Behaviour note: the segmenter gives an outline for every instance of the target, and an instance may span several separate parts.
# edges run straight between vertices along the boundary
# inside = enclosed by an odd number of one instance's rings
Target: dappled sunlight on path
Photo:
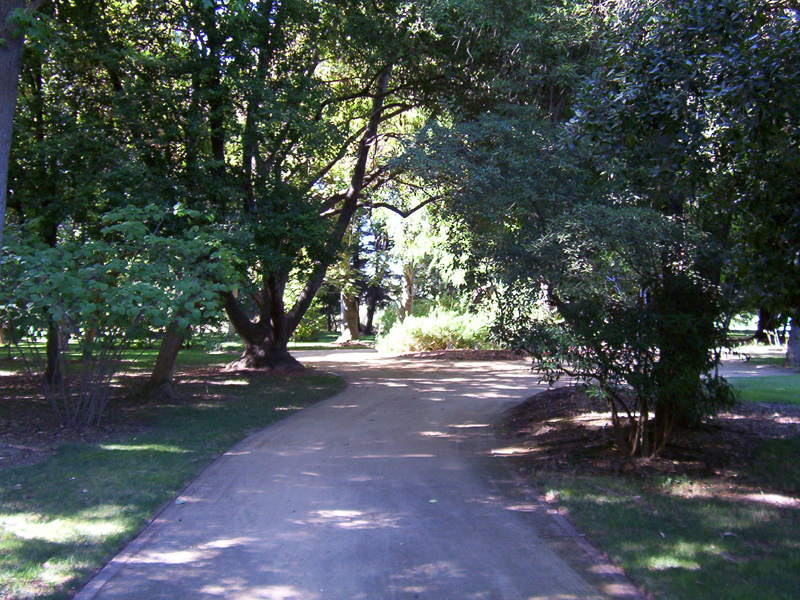
[[[76,600],[208,598],[326,600],[367,600],[428,598],[432,600],[506,599],[529,600],[632,598],[636,590],[613,579],[598,586],[568,564],[540,537],[545,510],[493,458],[492,425],[505,409],[532,394],[538,385],[523,362],[478,363],[382,358],[370,351],[342,351],[334,353],[297,353],[305,365],[342,374],[349,388],[338,396],[300,412],[231,449],[190,486],[129,549],[114,561]],[[561,545],[573,538],[556,526]]]

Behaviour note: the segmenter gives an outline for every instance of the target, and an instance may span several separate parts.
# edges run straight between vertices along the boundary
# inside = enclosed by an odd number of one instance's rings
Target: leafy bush
[[[378,326],[378,335],[386,335],[396,324],[399,324],[399,313],[397,304],[392,303],[379,313]],[[412,311],[412,316],[416,318],[426,317],[438,307],[431,299],[415,298]]]
[[[452,349],[468,349],[493,347],[488,337],[492,319],[488,314],[464,314],[437,308],[425,316],[409,316],[402,323],[397,322],[388,333],[377,341],[377,349],[382,352],[391,353],[429,351]]]
[[[321,314],[319,304],[315,301],[306,313],[292,335],[292,341],[299,342],[310,342],[315,341],[320,331],[326,331],[326,321],[325,316]]]
[[[215,239],[185,218],[201,214],[178,207],[171,211],[152,205],[142,208],[131,206],[107,212],[102,218],[102,226],[96,239],[68,238],[54,247],[40,241],[32,224],[17,228],[10,227],[3,258],[3,277],[0,281],[0,317],[11,342],[25,359],[28,371],[42,381],[44,394],[62,425],[99,424],[109,396],[112,380],[123,366],[122,356],[136,340],[148,339],[155,333],[173,325],[180,331],[220,322],[220,293],[228,288],[219,282],[231,274],[227,252],[219,248]],[[182,236],[163,234],[159,228],[168,217],[185,226]],[[68,357],[66,344],[71,337],[78,340],[79,360]],[[47,345],[43,354],[37,342],[46,337]]]
[[[647,209],[631,207],[593,207],[582,207],[552,222],[550,231],[529,248],[530,272],[537,272],[547,284],[547,296],[560,318],[537,322],[509,319],[501,335],[516,347],[527,349],[536,360],[535,368],[549,384],[566,375],[588,383],[609,403],[620,450],[630,455],[655,455],[664,447],[674,426],[696,424],[735,400],[731,388],[715,371],[720,357],[715,350],[725,343],[724,309],[720,290],[693,270],[701,235],[689,227]]]

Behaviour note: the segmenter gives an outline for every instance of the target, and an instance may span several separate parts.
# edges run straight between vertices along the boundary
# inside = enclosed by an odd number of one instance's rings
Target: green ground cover
[[[531,472],[525,476],[546,499],[566,509],[575,526],[641,586],[659,600],[795,600],[800,589],[800,466],[800,436],[779,437],[776,433],[755,443],[753,456],[733,466],[702,476],[672,475],[640,469],[631,474],[596,474],[576,468],[571,472]],[[800,403],[800,374],[731,379],[745,401],[787,405]],[[787,419],[796,419],[796,410],[787,406]],[[730,440],[720,437],[721,453]]]
[[[266,377],[219,376],[183,385],[182,390],[190,396],[184,401],[129,409],[142,411],[135,420],[142,425],[134,432],[105,436],[86,443],[72,443],[61,446],[53,455],[33,465],[0,468],[0,598],[34,598],[38,600],[67,598],[140,529],[214,458],[252,432],[343,389],[342,380],[327,374],[312,373],[289,377]],[[222,355],[203,360],[190,351],[182,354],[179,368],[228,362],[229,357]]]
[[[531,477],[531,482],[549,498],[566,508],[577,527],[594,544],[600,548],[635,581],[660,600],[795,600],[800,586],[800,508],[785,505],[791,498],[789,492],[770,487],[735,493],[714,482],[664,477],[640,478],[540,473]],[[756,483],[784,481],[784,474],[792,472],[790,487],[798,492],[796,458],[800,445],[796,439],[776,442],[760,454],[748,475]]]
[[[796,405],[800,404],[800,375],[783,375],[748,377],[730,378],[729,381],[740,394],[741,399],[750,402],[756,402],[772,404],[785,404]]]
[[[337,346],[335,343],[339,337],[339,333],[335,332],[318,332],[311,341],[298,342],[294,341],[289,343],[289,350],[325,350],[348,349],[347,346]],[[375,342],[375,335],[363,335],[354,344],[363,344],[366,346],[373,346]]]

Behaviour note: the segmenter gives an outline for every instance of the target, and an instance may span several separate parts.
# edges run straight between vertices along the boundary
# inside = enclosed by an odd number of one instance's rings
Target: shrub
[[[432,351],[438,350],[486,348],[493,347],[488,337],[492,318],[487,314],[464,314],[437,308],[426,316],[409,316],[402,323],[398,322],[382,337],[377,342],[377,349],[382,352],[391,353]]]
[[[292,340],[296,342],[310,342],[315,341],[320,331],[326,330],[326,320],[324,315],[320,311],[319,305],[316,301],[306,313],[295,330],[292,335]]]

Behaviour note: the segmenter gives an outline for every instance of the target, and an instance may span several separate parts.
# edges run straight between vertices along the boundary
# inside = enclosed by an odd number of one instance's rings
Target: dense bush
[[[489,338],[489,332],[492,320],[488,314],[466,314],[440,309],[435,309],[425,316],[409,316],[402,323],[398,322],[385,335],[377,340],[378,351],[389,353],[414,352],[455,349],[489,348],[492,344]]]

